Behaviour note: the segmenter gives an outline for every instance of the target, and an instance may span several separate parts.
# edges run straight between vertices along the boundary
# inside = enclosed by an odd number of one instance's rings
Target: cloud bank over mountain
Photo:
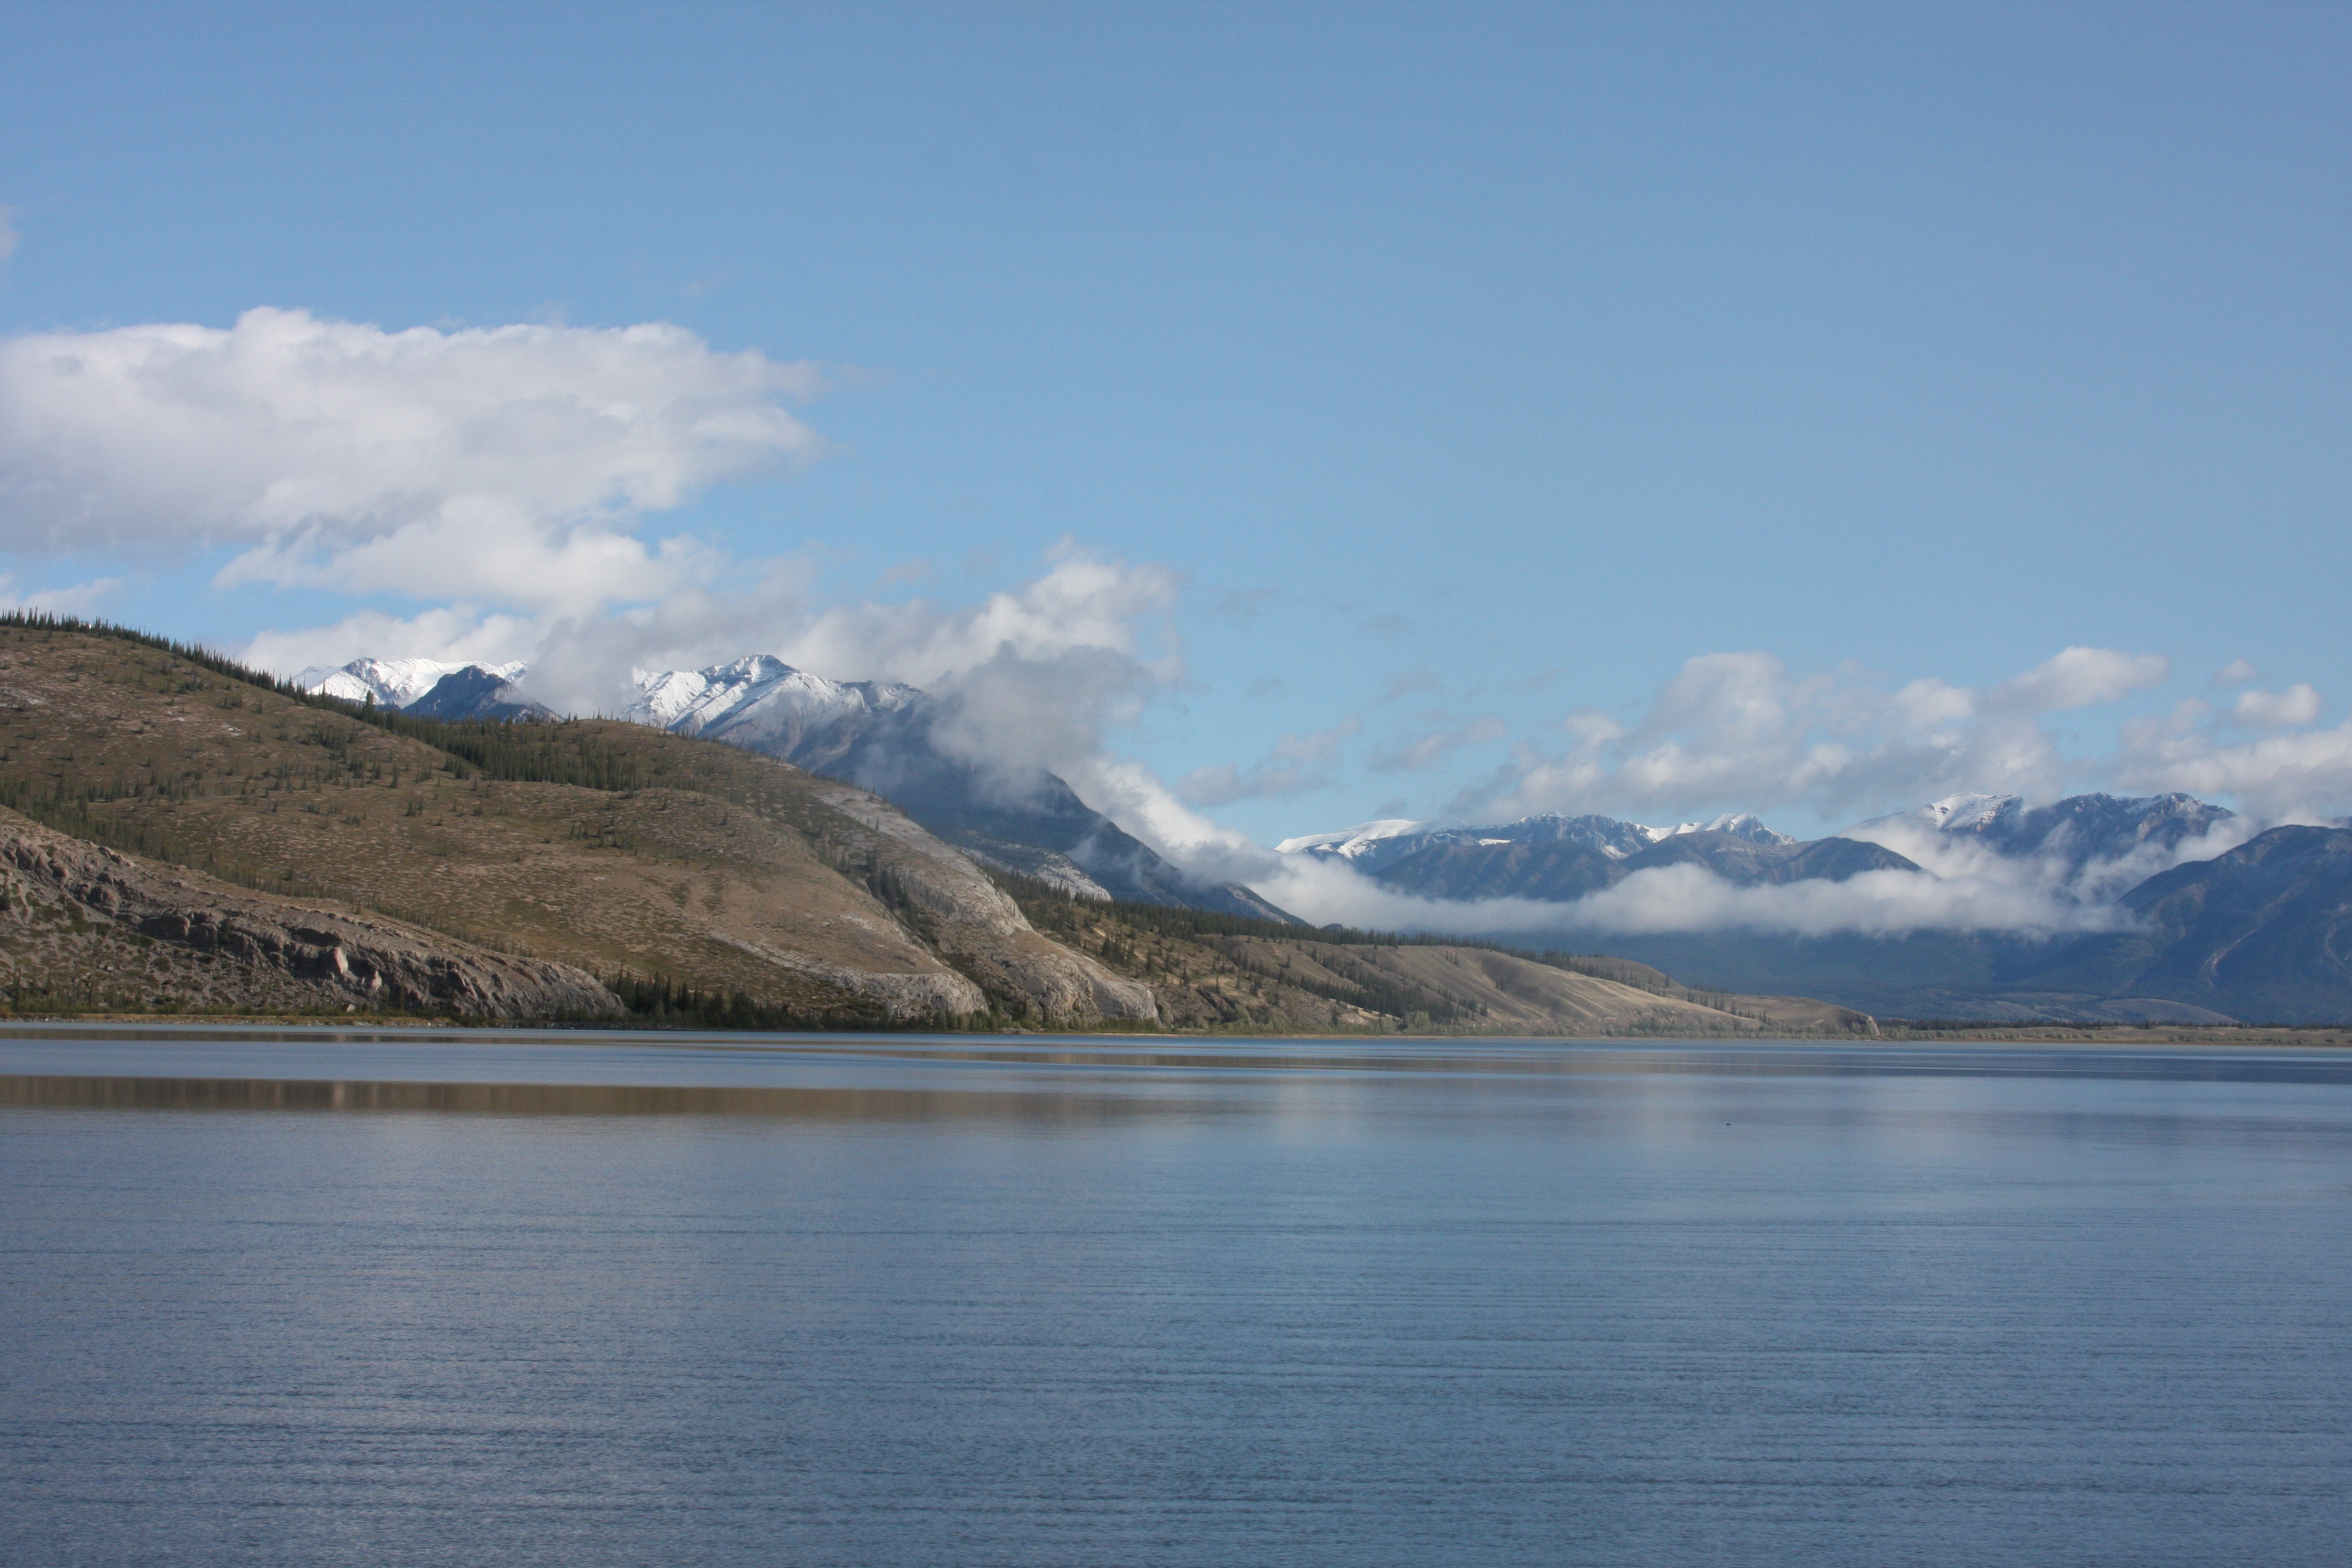
[[[2107,705],[2166,681],[2171,670],[2159,655],[2074,646],[1992,689],[1976,689],[1926,677],[1889,689],[1858,667],[1800,675],[1766,651],[1719,653],[1695,657],[1654,695],[1645,713],[1629,721],[1587,708],[1562,719],[1565,745],[1524,742],[1484,784],[1456,799],[1451,815],[1503,817],[1544,812],[1695,813],[1725,804],[1757,812],[1797,805],[1824,816],[1888,808],[1961,790],[2002,791],[2046,797],[2058,794],[2081,768],[2041,721],[2047,715]]]

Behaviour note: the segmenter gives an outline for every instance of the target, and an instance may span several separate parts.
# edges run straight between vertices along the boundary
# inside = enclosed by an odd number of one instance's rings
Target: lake
[[[2352,1053],[2211,1048],[646,1035],[0,1026],[0,1560],[30,1564],[2336,1564],[2352,1559]]]

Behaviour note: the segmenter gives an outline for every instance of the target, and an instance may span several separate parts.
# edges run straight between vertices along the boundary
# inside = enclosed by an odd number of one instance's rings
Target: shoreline
[[[1433,1046],[1478,1042],[1661,1044],[1809,1043],[1845,1047],[1958,1044],[2063,1045],[2079,1047],[2191,1046],[2352,1049],[2352,1025],[2300,1026],[1975,1025],[1927,1028],[1882,1024],[1875,1035],[1761,1031],[1718,1035],[1625,1034],[1379,1033],[1167,1029],[1006,1028],[992,1030],[882,1029],[795,1030],[702,1029],[649,1023],[593,1023],[575,1020],[491,1021],[411,1015],[137,1014],[0,1014],[0,1033],[48,1026],[85,1028],[266,1028],[309,1031],[459,1031],[476,1033],[688,1036],[751,1040],[766,1037],[1006,1039],[1010,1038],[1412,1042]]]

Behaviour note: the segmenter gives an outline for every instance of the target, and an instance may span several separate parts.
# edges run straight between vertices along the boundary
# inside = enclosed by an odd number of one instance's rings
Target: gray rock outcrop
[[[324,908],[241,889],[196,873],[134,858],[39,826],[12,812],[0,809],[0,863],[113,924],[143,937],[255,963],[346,996],[353,1005],[452,1012],[470,1017],[507,1019],[619,1016],[624,1011],[616,997],[591,975],[570,965],[495,952],[384,917]]]

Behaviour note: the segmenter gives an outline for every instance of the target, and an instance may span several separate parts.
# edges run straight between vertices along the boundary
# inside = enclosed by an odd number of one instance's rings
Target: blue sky
[[[763,466],[681,458],[679,494],[595,503],[615,538],[693,542],[665,587],[532,600],[528,558],[509,583],[432,571],[454,533],[403,567],[224,569],[293,524],[211,518],[162,478],[97,472],[140,459],[131,436],[51,468],[40,373],[0,399],[0,529],[9,592],[274,658],[577,648],[698,623],[834,668],[954,684],[989,653],[990,595],[1042,673],[1024,689],[1075,728],[1037,742],[1094,797],[1171,837],[1217,826],[1260,842],[1370,817],[1592,808],[1656,822],[1746,805],[1803,832],[1953,788],[2183,787],[2290,814],[2349,810],[2352,362],[2352,14],[2340,6],[0,6],[0,198],[15,242],[0,271],[0,333],[48,347],[159,322],[226,330],[259,306],[398,331],[674,323],[711,350],[812,367],[759,395],[809,435]],[[136,526],[85,527],[39,499],[73,485],[152,513]],[[562,486],[509,500],[558,531],[588,514]],[[2066,647],[2110,651],[2027,679]]]

